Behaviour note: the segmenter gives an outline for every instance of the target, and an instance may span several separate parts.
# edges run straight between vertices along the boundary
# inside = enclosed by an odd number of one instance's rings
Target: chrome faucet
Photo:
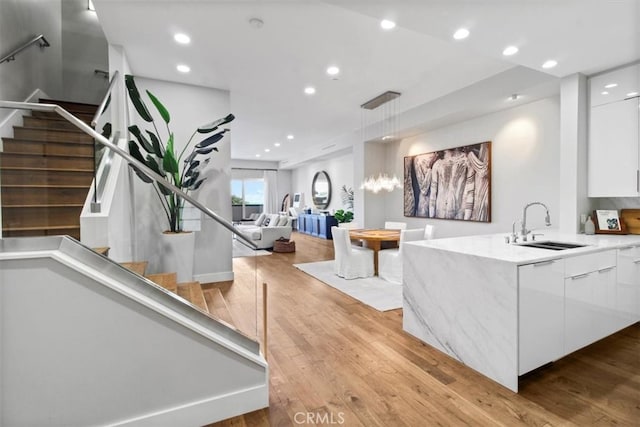
[[[523,210],[523,217],[521,222],[522,226],[521,230],[522,240],[527,242],[527,235],[532,230],[527,230],[526,225],[526,221],[527,209],[531,206],[536,205],[540,205],[544,207],[546,211],[545,222],[546,226],[550,226],[551,224],[549,210],[547,206],[543,203],[539,202],[533,202],[526,205]]]

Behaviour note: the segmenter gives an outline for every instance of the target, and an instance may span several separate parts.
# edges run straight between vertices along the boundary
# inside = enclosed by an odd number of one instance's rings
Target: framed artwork
[[[595,225],[595,234],[626,234],[628,233],[626,225],[620,218],[617,210],[595,210],[593,217]]]
[[[421,154],[404,158],[404,216],[484,222],[491,222],[491,141],[485,142]]]

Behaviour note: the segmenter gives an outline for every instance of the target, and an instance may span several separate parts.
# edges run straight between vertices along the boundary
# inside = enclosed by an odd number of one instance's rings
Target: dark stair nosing
[[[2,208],[53,208],[51,209],[58,208],[65,208],[70,207],[75,208],[84,206],[84,204],[74,204],[69,203],[65,204],[53,204],[19,205],[3,205]]]
[[[41,188],[64,189],[81,189],[90,188],[92,185],[58,185],[36,184],[1,184],[0,187],[3,188]]]
[[[59,105],[56,103],[61,103],[81,106],[92,107],[96,109],[96,111],[99,106],[100,105],[70,101],[60,100],[58,99],[40,98],[38,103],[47,104],[54,104]]]
[[[80,134],[85,135],[90,138],[92,137],[86,133],[78,128],[74,129],[56,128],[33,127],[17,126],[13,126],[14,130],[14,134],[16,129],[22,129],[30,131],[48,132],[52,131],[53,132],[64,132],[74,134]]]
[[[45,140],[41,140],[30,138],[2,138],[2,140],[6,142],[25,143],[49,143],[56,144],[79,145],[87,145],[91,146],[96,144],[91,141],[59,141]],[[44,127],[40,129],[45,129]]]
[[[0,171],[4,170],[17,171],[39,171],[50,172],[54,173],[58,172],[87,173],[95,174],[93,169],[79,169],[75,168],[71,169],[63,168],[47,168],[35,167],[13,166],[0,166]]]
[[[33,156],[46,158],[47,157],[57,157],[78,158],[87,159],[87,158],[91,159],[95,157],[94,155],[63,154],[49,153],[30,153],[20,152],[8,151],[4,151],[0,154],[16,155],[21,156]]]

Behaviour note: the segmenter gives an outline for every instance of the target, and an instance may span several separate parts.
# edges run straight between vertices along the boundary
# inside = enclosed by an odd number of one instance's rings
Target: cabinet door
[[[523,374],[559,358],[563,355],[564,284],[564,260],[554,260],[533,264],[520,266],[518,272],[519,294],[519,375]]]
[[[618,331],[624,327],[624,319],[621,314],[617,309],[617,287],[616,266],[599,269],[594,275],[595,280],[594,287],[594,303],[596,307],[596,315],[594,319],[594,333],[597,339],[601,339]]]
[[[588,193],[590,197],[637,197],[640,193],[638,180],[639,142],[639,105],[638,98],[634,98],[597,106],[591,108],[589,140],[588,147]]]
[[[568,354],[592,343],[597,340],[597,334],[594,329],[596,315],[597,311],[594,302],[594,289],[597,282],[597,272],[589,272],[576,275],[565,279],[565,320],[564,337],[565,349],[564,353]]]
[[[628,247],[617,250],[617,285],[616,306],[618,311],[623,318],[624,326],[628,326],[640,320],[640,247]]]
[[[593,77],[589,79],[590,93],[590,106],[592,107],[603,104],[619,101],[629,97],[628,93],[640,91],[640,64],[635,64]]]

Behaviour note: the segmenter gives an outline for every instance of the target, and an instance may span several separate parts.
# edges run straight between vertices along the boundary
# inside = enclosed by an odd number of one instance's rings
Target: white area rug
[[[402,285],[388,282],[376,276],[368,278],[347,280],[339,277],[333,272],[333,260],[300,264],[294,264],[295,267],[330,286],[335,288],[367,305],[372,307],[380,311],[387,311],[402,308]]]
[[[232,253],[233,258],[240,257],[249,257],[258,256],[271,255],[271,252],[262,249],[258,250],[254,250],[233,238],[233,245]]]

